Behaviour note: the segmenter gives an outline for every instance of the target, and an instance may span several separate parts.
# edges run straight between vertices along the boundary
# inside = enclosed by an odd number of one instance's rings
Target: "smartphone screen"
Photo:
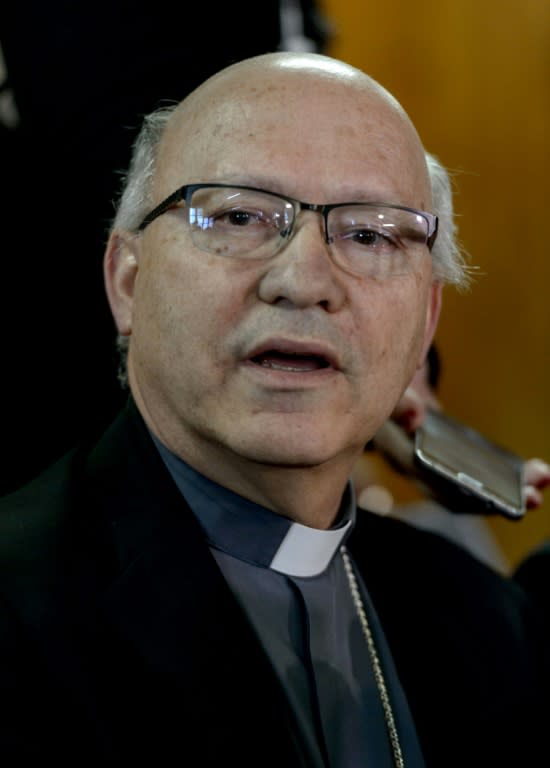
[[[523,488],[524,461],[521,457],[493,442],[472,428],[439,411],[429,409],[423,424],[415,433],[414,461],[423,481],[434,489],[451,511],[459,513],[500,514],[512,519],[520,519],[526,510]]]

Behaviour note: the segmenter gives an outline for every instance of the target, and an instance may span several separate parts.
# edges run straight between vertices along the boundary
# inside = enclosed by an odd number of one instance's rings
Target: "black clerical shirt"
[[[341,550],[354,525],[356,509],[353,487],[348,483],[336,525],[328,530],[313,529],[287,519],[220,486],[197,472],[155,440],[165,464],[201,525],[214,557],[239,602],[242,606],[281,681],[309,748],[313,766],[321,768],[394,768],[394,758],[388,737],[387,722],[373,670],[372,661],[346,576]],[[364,586],[356,573],[369,622],[375,641],[397,726],[406,768],[423,768],[424,764],[410,713],[383,632]]]

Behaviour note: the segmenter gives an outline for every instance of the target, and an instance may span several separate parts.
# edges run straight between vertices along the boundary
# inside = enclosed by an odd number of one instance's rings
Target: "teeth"
[[[291,372],[302,372],[307,369],[300,367],[295,367],[287,364],[277,363],[270,361],[264,360],[261,362],[261,366],[272,369],[277,370]]]
[[[290,353],[282,353],[275,350],[270,350],[252,358],[253,362],[263,367],[276,371],[296,373],[305,373],[319,370],[328,367],[327,361],[315,355],[294,355]]]

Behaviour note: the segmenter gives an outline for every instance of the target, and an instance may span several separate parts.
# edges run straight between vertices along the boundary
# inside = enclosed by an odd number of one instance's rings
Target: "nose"
[[[269,266],[259,282],[258,295],[266,303],[287,303],[300,309],[317,305],[330,312],[337,311],[346,300],[346,279],[350,279],[333,262],[325,238],[323,218],[316,212],[303,211],[296,222],[291,237],[280,252],[269,261]]]

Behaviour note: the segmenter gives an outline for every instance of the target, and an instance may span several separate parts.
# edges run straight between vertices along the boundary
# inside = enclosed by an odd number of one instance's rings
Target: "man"
[[[356,519],[350,474],[364,446],[392,411],[430,345],[438,319],[443,281],[461,279],[461,265],[430,253],[437,231],[424,149],[412,123],[396,100],[363,72],[320,54],[278,53],[236,63],[205,82],[176,108],[149,117],[140,138],[105,254],[105,285],[118,332],[127,341],[129,405],[97,444],[77,449],[28,487],[1,502],[1,608],[2,760],[36,757],[74,764],[134,763],[260,766],[440,766],[531,764],[538,734],[537,650],[529,606],[522,592],[446,541],[366,512]]]

